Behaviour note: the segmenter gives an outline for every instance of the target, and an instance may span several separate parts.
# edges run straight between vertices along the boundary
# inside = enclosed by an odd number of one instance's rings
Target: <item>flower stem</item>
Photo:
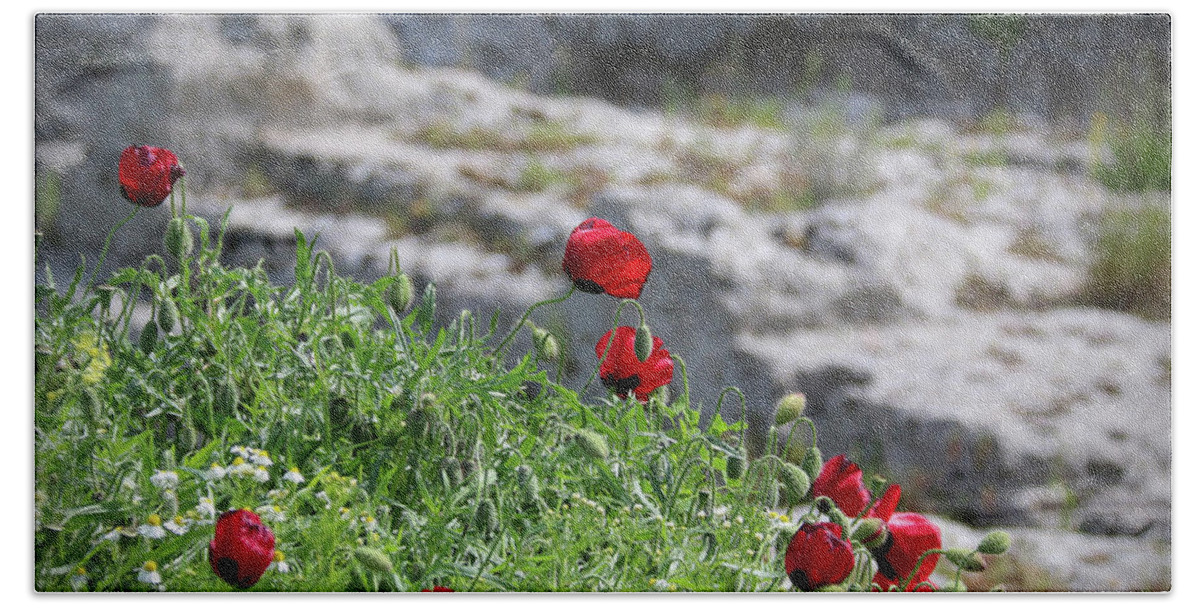
[[[90,290],[95,278],[95,274],[101,269],[106,258],[112,239],[115,234],[121,227],[134,218],[141,207],[135,207],[131,213],[115,225],[108,233],[95,270],[91,275],[85,288],[85,293]]]
[[[623,299],[620,303],[616,311],[612,328],[609,334],[609,338],[590,376],[583,386],[579,391],[580,396],[584,393],[596,377],[615,339],[621,313],[627,304],[632,304],[639,310],[640,320],[645,325],[645,312],[636,300],[628,299]]]
[[[500,354],[508,343],[516,334],[524,324],[529,317],[533,310],[544,305],[563,302],[571,296],[575,292],[576,288],[573,284],[566,294],[560,297],[544,300],[536,303],[528,307],[519,321],[515,324],[513,328],[492,353],[496,354]]]

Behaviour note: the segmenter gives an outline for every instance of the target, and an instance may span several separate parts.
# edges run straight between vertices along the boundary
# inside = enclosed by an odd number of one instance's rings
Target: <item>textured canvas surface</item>
[[[1171,589],[1171,18],[1167,15],[810,15],[39,14],[35,19],[35,589],[42,591],[712,591],[859,590],[1162,591]]]

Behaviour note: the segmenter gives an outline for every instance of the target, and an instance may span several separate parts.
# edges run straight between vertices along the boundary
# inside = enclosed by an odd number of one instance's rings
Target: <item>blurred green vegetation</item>
[[[1153,320],[1165,320],[1171,317],[1171,220],[1169,208],[1147,205],[1139,208],[1108,211],[1101,219],[1100,233],[1084,296],[1089,303],[1102,307],[1131,312]]]

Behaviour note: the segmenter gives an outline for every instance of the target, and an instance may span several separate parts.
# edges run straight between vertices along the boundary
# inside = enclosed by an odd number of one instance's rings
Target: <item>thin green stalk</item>
[[[529,317],[533,310],[544,305],[558,303],[566,300],[575,292],[576,288],[573,284],[566,294],[560,297],[544,300],[536,303],[527,308],[521,318],[509,333],[493,351],[494,355],[502,353],[503,349],[516,334],[524,324]]]
[[[118,230],[135,217],[141,207],[137,205],[131,213],[115,225],[108,233],[100,254],[99,261],[85,286],[84,293],[90,292],[92,286],[96,275],[103,266],[113,237]]]
[[[638,309],[641,323],[645,325],[645,314],[644,310],[636,300],[628,299],[623,299],[618,306],[614,318],[614,322],[611,330],[609,334],[609,338],[590,376],[583,386],[578,392],[583,395],[597,375],[607,355],[616,336],[616,330],[619,326],[620,315],[624,307],[628,304],[632,304]]]

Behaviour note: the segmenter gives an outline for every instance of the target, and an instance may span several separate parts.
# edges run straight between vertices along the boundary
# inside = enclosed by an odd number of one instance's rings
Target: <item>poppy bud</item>
[[[172,299],[168,298],[164,298],[159,302],[159,306],[157,318],[157,326],[165,333],[169,333],[173,328],[178,318],[178,310]]]
[[[1007,552],[1011,545],[1011,536],[1006,531],[993,531],[986,536],[981,540],[976,549],[979,553],[991,555],[998,555]]]
[[[586,454],[594,458],[603,460],[607,458],[609,454],[609,450],[606,439],[600,434],[589,429],[578,429],[575,435],[575,442]]]
[[[970,572],[981,572],[986,568],[986,564],[980,554],[974,551],[958,548],[954,548],[945,550],[944,555],[951,563],[965,571]]]
[[[168,224],[166,232],[164,236],[164,247],[167,252],[177,260],[182,260],[193,252],[194,242],[190,227],[187,225],[183,217],[174,217]]]
[[[804,394],[798,392],[786,395],[779,400],[776,411],[775,420],[775,426],[781,426],[802,417],[806,404],[806,398]]]
[[[726,475],[729,480],[736,481],[742,477],[745,471],[746,465],[745,457],[739,450],[738,454],[728,456],[726,460],[726,465],[725,469]]]
[[[417,310],[416,322],[422,330],[428,332],[432,327],[436,312],[436,286],[432,283],[428,283],[423,291],[421,303]]]
[[[174,153],[167,149],[150,146],[130,146],[123,151],[120,157],[118,167],[118,176],[121,194],[128,200],[136,204],[147,207],[153,207],[162,203],[171,192],[174,182],[185,174]]]
[[[376,572],[383,574],[392,572],[393,568],[392,562],[384,552],[374,547],[358,546],[354,552],[354,557],[367,568]]]
[[[851,544],[841,538],[842,528],[836,524],[826,522],[814,523],[806,522],[799,527],[787,546],[784,559],[785,571],[794,587],[802,591],[811,591],[842,583],[852,572],[855,560]]]
[[[158,328],[155,320],[151,319],[143,328],[142,332],[139,338],[139,347],[147,355],[151,354],[155,351],[158,335]]]
[[[815,479],[820,473],[823,463],[821,452],[815,445],[806,452],[800,467],[808,474],[810,479]]]
[[[227,375],[219,379],[213,391],[214,404],[217,410],[226,413],[232,413],[236,410],[237,406],[240,401],[240,395],[236,384],[230,376]]]
[[[209,546],[209,560],[212,571],[230,585],[243,589],[253,586],[260,578],[274,558],[275,537],[269,528],[251,511],[241,509],[224,512],[215,524],[215,536]]]
[[[650,330],[647,325],[643,323],[638,328],[635,336],[634,351],[639,362],[644,362],[648,360],[652,353],[653,347],[653,337]]]
[[[386,291],[386,300],[388,305],[398,317],[403,317],[407,311],[412,302],[414,290],[413,282],[409,276],[401,271]]]
[[[788,505],[795,505],[800,503],[808,492],[810,488],[811,484],[809,477],[801,468],[791,463],[785,462],[781,464],[779,471],[779,476],[784,486],[785,492],[785,499]]]
[[[561,354],[561,352],[558,341],[552,333],[540,327],[533,326],[531,330],[533,342],[541,358],[553,361],[557,361]]]
[[[463,483],[463,477],[459,461],[452,457],[447,457],[442,460],[441,467],[442,472],[445,474],[448,481],[452,487],[457,487]]]
[[[860,521],[852,535],[852,540],[860,542],[869,549],[876,549],[882,546],[887,540],[887,530],[884,520],[877,518],[867,518]]]
[[[521,498],[522,504],[527,505],[536,504],[540,494],[540,484],[538,478],[529,465],[521,465],[516,468],[516,476]]]
[[[489,534],[499,528],[499,521],[498,514],[495,503],[490,500],[485,498],[479,503],[474,516],[474,526]]]

